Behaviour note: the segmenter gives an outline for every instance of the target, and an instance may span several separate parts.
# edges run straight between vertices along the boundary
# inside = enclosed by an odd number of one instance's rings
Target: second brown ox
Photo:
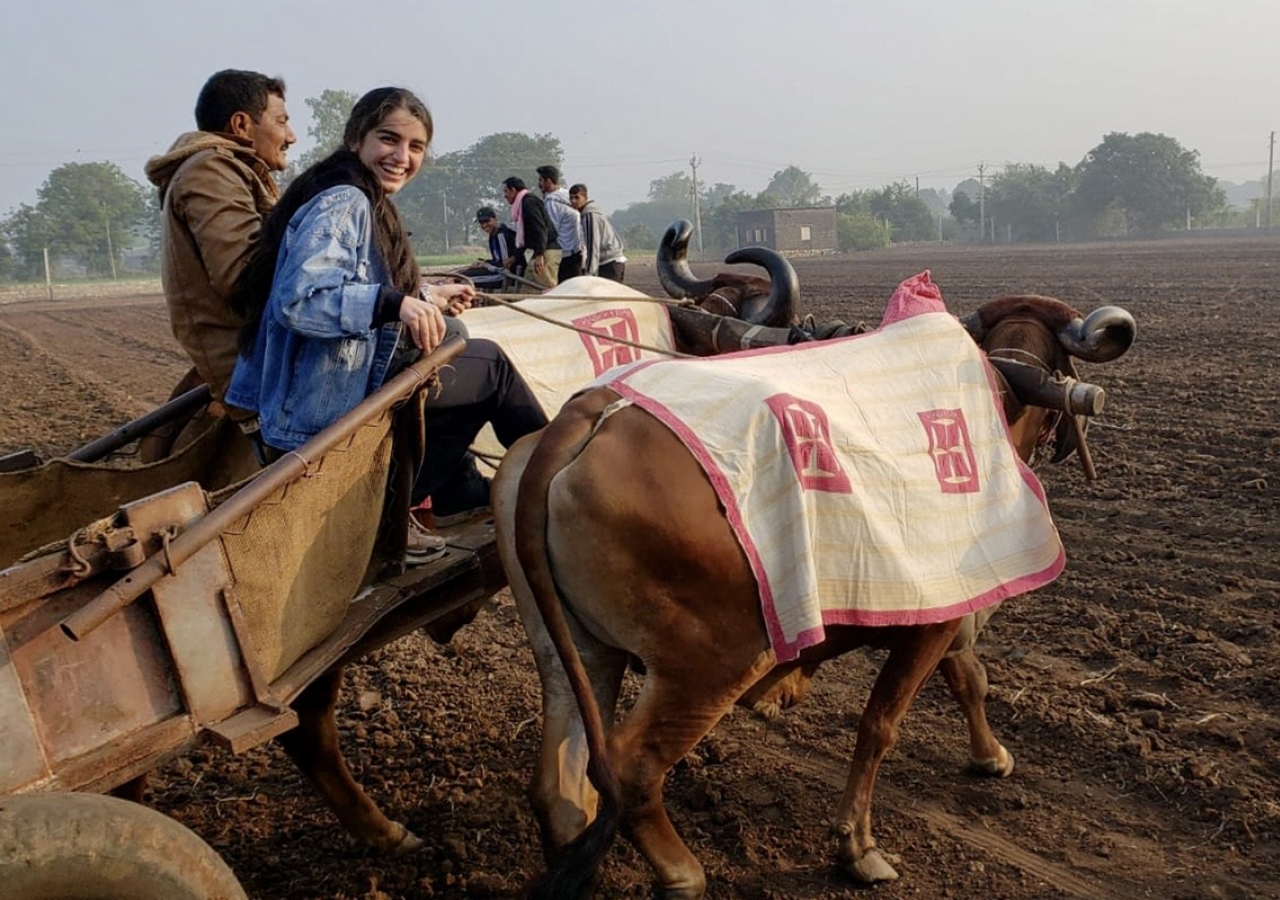
[[[986,674],[971,645],[986,616],[911,627],[827,627],[826,640],[779,666],[762,618],[757,581],[702,468],[671,430],[634,405],[601,419],[601,413],[620,396],[598,387],[569,402],[542,435],[529,436],[510,451],[495,480],[494,505],[504,563],[537,659],[544,695],[544,736],[531,794],[551,868],[531,889],[534,897],[585,898],[619,827],[653,866],[663,898],[699,898],[706,891],[703,868],[672,827],[661,798],[665,775],[735,703],[774,709],[798,700],[819,663],[865,644],[890,651],[861,715],[848,783],[833,822],[839,862],[856,881],[868,884],[898,877],[872,835],[871,806],[875,776],[914,697],[938,665],[969,721],[972,765],[991,775],[1009,775],[1013,759],[992,734],[985,717]],[[1022,402],[1049,403],[1055,372],[1074,373],[1073,357],[1101,363],[1122,355],[1133,341],[1134,321],[1125,311],[1107,306],[1085,319],[1062,302],[1037,296],[993,300],[964,321],[998,369],[1014,369],[1023,389],[1003,395],[1012,441],[1025,461],[1054,429],[1055,410]],[[622,675],[631,660],[647,673],[639,697],[627,717],[615,725],[614,716]]]

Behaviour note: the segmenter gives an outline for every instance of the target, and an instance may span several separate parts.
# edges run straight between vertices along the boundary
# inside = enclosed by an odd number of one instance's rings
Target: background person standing
[[[524,180],[516,176],[511,176],[503,181],[503,195],[510,208],[517,250],[529,252],[528,271],[532,271],[532,279],[548,288],[556,286],[558,269],[561,255],[554,231],[549,224],[543,200],[527,190]]]
[[[583,258],[581,275],[596,275],[620,282],[624,281],[626,257],[623,253],[624,245],[608,218],[588,196],[587,186],[579,183],[569,189],[570,202],[579,213],[583,237]]]
[[[560,171],[555,165],[538,166],[539,187],[542,192],[547,218],[562,254],[558,271],[557,284],[581,274],[583,242],[579,215],[570,202],[567,190],[560,186]]]

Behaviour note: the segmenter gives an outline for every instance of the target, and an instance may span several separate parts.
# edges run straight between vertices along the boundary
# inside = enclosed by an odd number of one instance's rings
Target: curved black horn
[[[693,229],[692,222],[682,219],[672,224],[665,232],[659,247],[656,262],[657,273],[662,287],[673,298],[697,297],[710,293],[714,287],[713,281],[701,281],[694,277],[688,265],[687,252]]]
[[[1076,319],[1056,334],[1060,343],[1073,356],[1088,362],[1105,362],[1113,360],[1124,354],[1132,344],[1136,333],[1136,324],[1131,314],[1117,306],[1104,306],[1095,310],[1084,319]]]
[[[726,264],[751,263],[765,268],[769,275],[771,286],[768,298],[751,297],[743,301],[740,307],[739,317],[753,324],[771,327],[786,327],[796,320],[800,291],[798,277],[792,265],[776,251],[762,247],[746,247],[734,251],[725,258]]]

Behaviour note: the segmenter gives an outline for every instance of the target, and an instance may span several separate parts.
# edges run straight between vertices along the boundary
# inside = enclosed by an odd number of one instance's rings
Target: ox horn
[[[1060,344],[1073,356],[1087,362],[1107,362],[1122,356],[1132,345],[1136,332],[1136,325],[1132,315],[1122,308],[1114,306],[1104,306],[1095,310],[1082,320],[1078,318],[1056,333]]]
[[[799,286],[798,277],[792,265],[776,251],[761,247],[749,247],[735,250],[726,257],[725,264],[751,263],[765,268],[770,277],[770,292],[767,298],[752,297],[742,301],[739,317],[750,323],[772,327],[786,327],[796,320],[796,312],[799,302]]]
[[[688,265],[687,252],[693,229],[692,223],[682,218],[669,226],[661,241],[656,260],[657,273],[662,286],[669,296],[676,298],[699,297],[710,293],[715,286],[713,281],[696,279]]]

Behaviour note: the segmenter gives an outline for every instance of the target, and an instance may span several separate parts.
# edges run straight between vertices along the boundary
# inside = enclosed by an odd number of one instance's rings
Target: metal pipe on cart
[[[322,431],[297,450],[286,454],[266,468],[248,484],[173,539],[165,550],[156,553],[118,582],[61,622],[61,630],[73,641],[81,640],[113,615],[132,603],[174,568],[186,561],[281,488],[307,474],[311,463],[374,418],[418,390],[436,370],[456,357],[467,345],[461,337],[453,337],[410,366],[332,425]]]
[[[94,462],[158,428],[208,404],[211,397],[209,385],[201,385],[167,402],[162,406],[69,453],[66,458],[81,462]]]

